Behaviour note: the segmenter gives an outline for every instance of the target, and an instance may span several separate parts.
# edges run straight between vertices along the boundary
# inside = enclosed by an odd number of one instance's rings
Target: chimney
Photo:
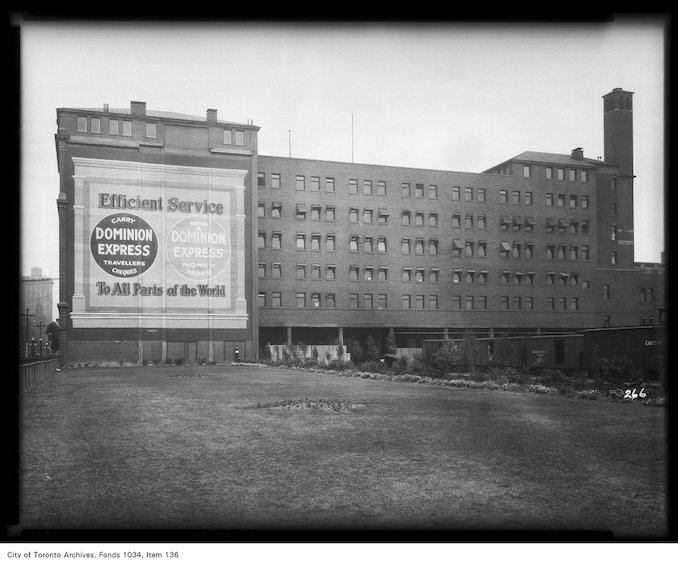
[[[106,113],[110,112],[109,111],[109,105],[108,103],[104,103],[103,106],[103,111]]]
[[[137,116],[146,117],[146,102],[131,101],[131,114]]]
[[[574,148],[571,153],[571,157],[576,160],[583,160],[583,148],[580,147]]]
[[[212,109],[208,108],[206,111],[206,120],[209,122],[216,123],[217,121],[217,109]]]

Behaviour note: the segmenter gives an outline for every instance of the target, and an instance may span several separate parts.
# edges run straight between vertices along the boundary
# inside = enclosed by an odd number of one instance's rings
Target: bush
[[[439,348],[433,353],[432,360],[434,365],[441,370],[448,372],[452,370],[460,364],[461,354],[459,347],[453,340],[448,340],[443,342]]]
[[[539,372],[538,376],[545,385],[557,386],[562,384],[567,381],[567,377],[563,372],[559,370],[548,369],[544,369]]]
[[[366,340],[366,350],[365,355],[368,361],[376,361],[379,356],[379,350],[375,340],[372,336],[368,336]]]
[[[182,358],[177,358],[176,360],[175,358],[174,364],[178,366],[183,364],[184,363],[184,359]]]
[[[339,359],[335,359],[326,364],[326,368],[328,369],[340,371],[349,370],[353,367],[352,363]]]
[[[362,372],[375,373],[382,373],[386,371],[386,367],[381,363],[373,360],[371,361],[367,361],[361,364],[359,368]]]
[[[595,389],[591,389],[587,390],[582,390],[576,393],[578,398],[584,399],[597,400],[601,398],[602,396],[599,390]]]

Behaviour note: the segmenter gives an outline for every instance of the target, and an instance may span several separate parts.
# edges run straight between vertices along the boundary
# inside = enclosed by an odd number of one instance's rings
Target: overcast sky
[[[659,19],[631,18],[604,23],[504,25],[442,24],[250,24],[171,25],[47,22],[29,22],[21,24],[22,180],[22,275],[39,265],[47,276],[58,277],[58,220],[55,200],[59,190],[54,139],[57,107],[128,107],[131,100],[147,102],[147,109],[179,112],[203,117],[207,108],[217,108],[219,120],[245,122],[251,118],[259,127],[259,154],[288,156],[290,133],[292,157],[351,162],[352,154],[352,119],[354,162],[470,172],[480,172],[526,150],[569,154],[573,148],[582,146],[586,157],[603,156],[602,96],[618,86],[634,92],[635,260],[659,262],[664,243],[664,27]]]

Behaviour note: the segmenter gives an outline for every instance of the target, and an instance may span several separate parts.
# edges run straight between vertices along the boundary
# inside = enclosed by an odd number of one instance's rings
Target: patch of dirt
[[[275,409],[298,410],[311,410],[341,412],[350,412],[364,407],[364,404],[354,403],[348,400],[326,399],[310,399],[286,400],[274,402],[259,402],[255,404],[237,407],[241,409]]]

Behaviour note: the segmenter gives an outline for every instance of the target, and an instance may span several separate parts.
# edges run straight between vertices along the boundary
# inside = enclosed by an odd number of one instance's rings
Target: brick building
[[[145,110],[145,104],[132,102],[130,109],[59,109],[57,141],[61,179],[59,206],[61,221],[61,323],[71,362],[101,356],[101,341],[138,361],[174,358],[228,360],[237,345],[245,357],[257,356],[266,344],[337,344],[351,338],[363,343],[370,334],[381,344],[392,330],[400,347],[419,347],[423,339],[455,336],[471,328],[478,336],[500,332],[543,333],[658,322],[664,319],[663,265],[634,263],[632,93],[618,88],[603,97],[604,160],[587,158],[580,147],[565,155],[526,151],[481,173],[458,172],[268,156],[257,154],[257,126],[219,121],[211,108],[204,118]],[[108,259],[94,250],[114,245],[98,245],[97,232],[115,231],[110,221],[122,219],[148,221],[148,229],[119,235],[138,240],[145,230],[152,260]],[[176,254],[196,253],[193,221],[202,216],[204,228],[228,232],[233,266],[215,274],[209,259],[176,263]],[[197,286],[188,273],[203,266],[214,293],[203,298],[180,292]],[[126,263],[127,272],[113,271],[113,262]],[[222,214],[204,215],[221,204]],[[128,288],[133,293],[113,295],[117,283],[119,292]]]

